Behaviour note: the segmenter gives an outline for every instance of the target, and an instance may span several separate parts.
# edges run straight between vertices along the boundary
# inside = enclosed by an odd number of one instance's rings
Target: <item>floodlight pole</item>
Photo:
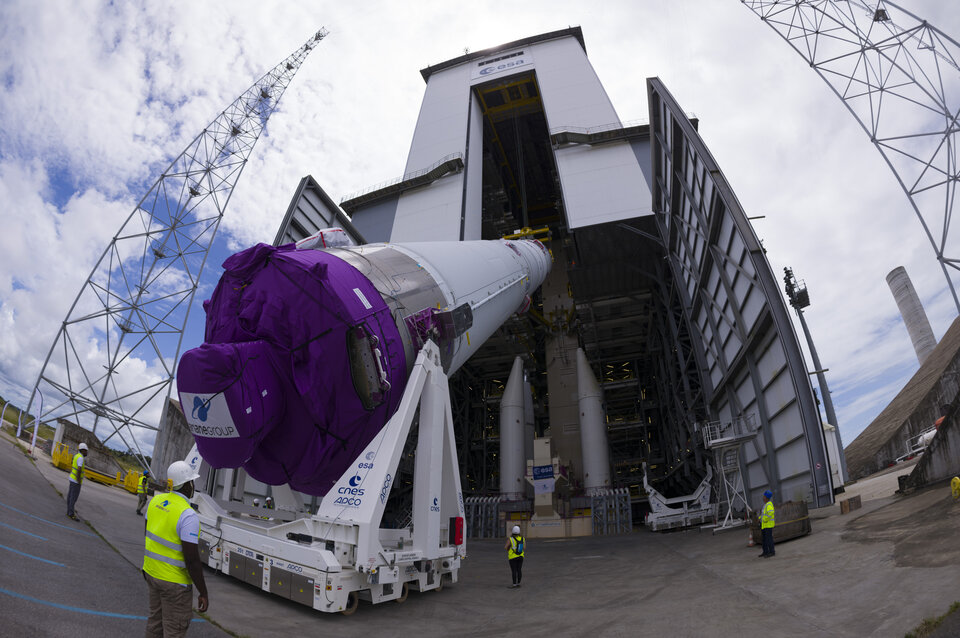
[[[810,332],[801,309],[810,305],[809,298],[805,283],[798,283],[790,267],[784,267],[784,273],[785,291],[792,306],[795,310],[799,318],[811,356],[817,378],[828,423],[836,428],[841,474],[841,478],[845,482],[848,477],[846,466],[846,461],[838,422],[825,376],[825,371],[820,361]]]

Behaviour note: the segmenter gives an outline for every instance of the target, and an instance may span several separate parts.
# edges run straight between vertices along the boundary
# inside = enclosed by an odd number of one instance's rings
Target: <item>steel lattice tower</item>
[[[95,431],[105,423],[113,430],[102,441],[118,436],[147,465],[132,428],[159,429],[145,414],[157,409],[171,391],[185,326],[208,254],[231,195],[254,146],[284,92],[308,54],[329,33],[322,28],[302,46],[258,80],[223,111],[185,149],[158,178],[114,236],[80,290],[52,344],[27,404],[27,412],[40,394],[38,423],[59,417]],[[151,364],[161,372],[148,372]]]
[[[959,174],[957,161],[958,119],[960,112],[960,44],[925,21],[889,1],[867,2],[856,0],[795,0],[788,2],[769,0],[740,0],[798,52],[839,97],[870,138],[896,176],[933,247],[959,312],[960,302],[954,281],[960,281],[960,234],[951,225]]]

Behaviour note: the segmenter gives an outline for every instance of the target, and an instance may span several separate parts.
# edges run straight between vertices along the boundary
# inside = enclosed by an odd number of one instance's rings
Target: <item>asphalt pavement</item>
[[[502,540],[469,541],[459,584],[448,583],[440,592],[411,593],[406,603],[362,604],[355,615],[325,614],[269,594],[206,568],[211,608],[202,618],[198,613],[187,636],[274,637],[308,635],[361,636],[521,636],[525,638],[575,636],[812,636],[831,637],[902,636],[925,618],[942,615],[957,598],[959,550],[954,550],[960,507],[947,488],[936,487],[908,497],[895,496],[896,472],[849,487],[847,496],[862,493],[864,508],[842,516],[839,506],[813,511],[813,534],[777,545],[776,558],[759,560],[759,547],[748,547],[745,528],[719,534],[700,529],[661,534],[640,529],[627,535],[556,540],[528,539],[522,588],[512,589]],[[73,522],[64,515],[67,474],[51,466],[48,457],[28,458],[5,433],[0,441],[0,636],[139,637],[145,628],[147,590],[140,575],[144,522],[135,514],[136,496],[121,489],[87,482],[76,507],[84,522]]]

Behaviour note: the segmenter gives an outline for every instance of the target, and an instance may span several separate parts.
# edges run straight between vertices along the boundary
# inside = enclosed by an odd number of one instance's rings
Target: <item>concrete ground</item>
[[[411,593],[406,603],[362,604],[354,616],[324,614],[266,593],[206,569],[211,610],[190,628],[189,636],[227,635],[265,637],[330,633],[337,636],[571,636],[842,636],[902,636],[926,618],[942,615],[960,595],[956,592],[960,547],[954,540],[960,509],[945,486],[904,497],[895,496],[897,474],[911,469],[905,466],[850,486],[841,499],[860,493],[864,508],[842,516],[838,505],[813,512],[813,534],[778,545],[776,558],[758,560],[759,547],[748,547],[745,528],[719,534],[696,530],[661,534],[640,530],[628,535],[528,542],[522,588],[512,589],[502,541],[470,541],[459,584],[448,584],[439,592]],[[41,455],[35,464],[5,436],[0,440],[0,610],[2,636],[137,636],[144,630],[147,596],[139,571],[142,555],[143,521],[135,515],[136,497],[118,488],[85,483],[76,510],[87,523],[75,523],[65,517],[66,476]]]

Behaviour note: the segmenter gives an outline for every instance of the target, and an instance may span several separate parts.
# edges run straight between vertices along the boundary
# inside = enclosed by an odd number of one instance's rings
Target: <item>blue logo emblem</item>
[[[433,500],[433,505],[434,507],[438,506],[438,499],[436,496]]]
[[[201,422],[206,422],[209,408],[209,403],[202,400],[199,396],[195,396],[193,401],[194,405],[192,415],[198,417]]]
[[[352,487],[356,487],[362,482],[362,478],[358,475],[355,475],[349,479],[349,483]]]
[[[375,451],[369,451],[365,456],[366,460],[371,461],[376,457],[376,455]]]
[[[162,504],[163,508],[164,507],[168,506],[169,502],[169,500],[164,500]]]

